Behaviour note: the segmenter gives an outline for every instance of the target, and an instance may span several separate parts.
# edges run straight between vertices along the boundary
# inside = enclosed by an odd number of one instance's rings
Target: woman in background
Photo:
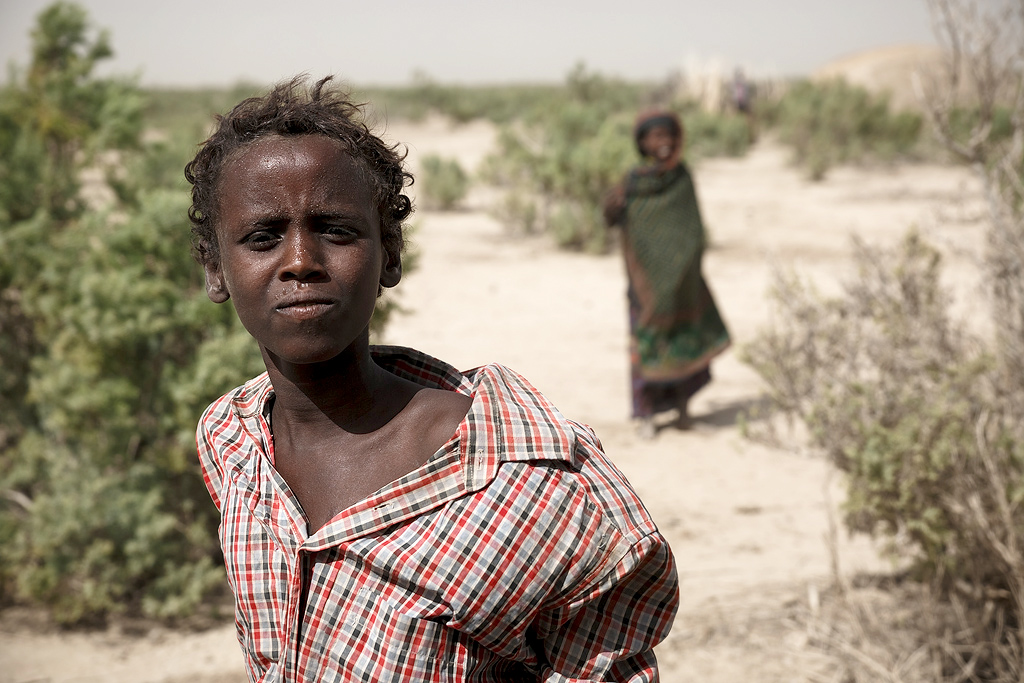
[[[710,361],[729,346],[730,338],[701,272],[705,235],[691,175],[681,159],[685,135],[679,117],[668,111],[645,112],[637,120],[634,135],[642,160],[609,195],[604,207],[607,223],[623,228],[623,248],[629,284],[628,293],[631,345],[632,415],[640,421],[639,434],[649,439],[655,435],[655,414],[677,410],[676,427],[683,429],[690,427],[689,399],[711,380]]]

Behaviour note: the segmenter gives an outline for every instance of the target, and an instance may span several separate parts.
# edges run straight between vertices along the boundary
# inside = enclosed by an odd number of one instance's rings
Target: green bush
[[[607,238],[599,207],[605,192],[622,177],[636,158],[630,132],[634,106],[625,107],[619,83],[577,69],[569,78],[565,88],[571,99],[541,114],[503,128],[499,135],[496,150],[485,159],[482,171],[484,179],[506,189],[508,197],[498,216],[509,220],[510,226],[533,226],[553,233],[561,246],[570,248],[600,251],[607,247]]]
[[[628,169],[640,162],[632,135],[633,122],[644,98],[634,87],[576,68],[565,81],[563,101],[552,101],[547,108],[538,110],[501,129],[495,151],[484,160],[482,178],[506,190],[506,196],[495,212],[510,229],[548,231],[561,247],[601,252],[608,247],[608,235],[600,212],[603,199],[610,188],[621,181]],[[704,156],[744,154],[751,141],[747,122],[738,116],[713,116],[683,103],[674,108],[681,113],[687,132],[686,157],[693,159]]]
[[[498,149],[485,160],[483,175],[486,179],[507,189],[510,195],[506,202],[510,214],[524,219],[522,223],[554,232],[560,245],[569,248],[603,251],[607,245],[607,236],[599,209],[604,194],[631,166],[635,156],[631,140],[629,115],[605,116],[601,110],[580,102],[560,109],[542,131],[524,135],[509,127],[499,135]],[[536,143],[531,140],[534,134],[541,139]]]
[[[106,34],[91,36],[84,11],[75,5],[57,2],[39,14],[37,27],[33,33],[33,64],[24,74],[12,67],[12,75],[20,84],[9,82],[0,93],[0,220],[11,223],[30,219],[39,208],[58,219],[71,218],[83,209],[78,170],[94,161],[99,150],[136,147],[141,127],[142,101],[132,82],[121,79],[93,79],[91,73],[97,63],[112,55]]]
[[[538,201],[521,189],[513,189],[506,192],[492,209],[494,217],[511,231],[526,234],[533,234],[539,230]]]
[[[793,148],[795,161],[807,169],[813,179],[822,179],[828,169],[838,164],[873,159],[887,160],[910,154],[917,143],[923,122],[919,115],[911,112],[891,113],[887,97],[872,95],[862,88],[850,85],[841,78],[823,82],[799,81],[792,85],[781,98],[774,116],[781,140]]]
[[[456,160],[444,158],[434,154],[423,157],[420,173],[417,180],[421,187],[420,195],[428,208],[444,210],[450,210],[459,204],[465,197],[468,192],[470,183],[469,177]]]
[[[940,286],[941,261],[937,252],[912,233],[898,250],[888,251],[857,246],[858,275],[837,298],[822,298],[794,278],[780,278],[772,295],[779,321],[745,350],[746,360],[765,378],[774,405],[807,424],[812,445],[820,449],[847,477],[846,523],[849,529],[889,540],[893,549],[909,557],[920,574],[951,588],[959,582],[982,595],[1015,595],[1024,585],[1024,556],[1006,549],[1024,548],[1024,433],[1017,413],[1022,387],[1007,384],[995,358],[948,316],[950,300]]]
[[[34,62],[0,91],[0,336],[0,545],[0,599],[48,606],[57,622],[71,623],[126,609],[160,617],[182,616],[200,607],[212,588],[224,586],[216,536],[217,518],[195,461],[194,430],[198,416],[211,399],[262,369],[258,352],[228,307],[215,307],[206,300],[201,271],[189,255],[188,195],[180,179],[185,149],[168,143],[141,144],[143,97],[127,81],[98,79],[91,74],[96,63],[111,53],[104,33],[93,39],[84,10],[59,2],[42,11],[34,34]],[[86,166],[106,165],[115,182],[115,203],[101,211],[81,199],[79,179]]]
[[[701,158],[712,157],[741,157],[746,153],[752,143],[750,126],[744,117],[732,114],[714,114],[695,108],[682,111],[682,118],[687,138],[685,156],[691,162]]]
[[[54,239],[54,224],[41,221],[4,235],[4,246],[34,265],[31,284],[17,274],[18,264],[6,262],[2,271],[13,273],[39,347],[29,363],[23,405],[32,413],[24,431],[1,456],[0,488],[27,504],[0,508],[5,540],[0,545],[0,567],[9,596],[51,606],[58,621],[73,621],[127,608],[141,609],[152,616],[181,616],[202,605],[201,598],[224,581],[217,561],[216,516],[195,465],[194,430],[197,417],[212,398],[262,369],[250,338],[235,321],[230,308],[215,307],[206,300],[201,276],[189,256],[186,194],[158,189],[140,197],[141,209],[122,220],[93,212],[63,226]]]
[[[111,54],[104,33],[93,38],[84,9],[58,2],[41,12],[35,33],[33,63],[0,91],[0,602],[26,602],[47,607],[57,622],[72,623],[125,611],[163,618],[182,617],[206,606],[211,592],[225,586],[217,538],[218,516],[206,490],[195,455],[195,424],[211,400],[264,370],[257,347],[238,322],[231,306],[215,306],[206,298],[202,270],[190,256],[189,191],[181,173],[209,121],[173,111],[182,101],[170,96],[155,108],[130,81],[94,77],[95,63]],[[97,197],[84,202],[79,181],[85,168],[105,170],[113,202],[101,209]],[[382,298],[370,326],[377,336],[396,303]],[[164,126],[141,139],[145,110]],[[205,91],[199,97],[224,109],[229,103]],[[252,93],[238,91],[226,95],[235,98]],[[404,269],[416,266],[410,254]]]

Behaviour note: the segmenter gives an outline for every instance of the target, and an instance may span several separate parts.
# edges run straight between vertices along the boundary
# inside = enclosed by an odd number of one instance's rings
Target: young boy
[[[258,344],[268,371],[220,398],[205,411],[198,429],[198,450],[207,486],[222,516],[220,534],[229,580],[236,598],[236,625],[252,681],[656,681],[654,647],[670,630],[679,596],[670,549],[621,473],[608,461],[591,429],[567,420],[523,378],[497,364],[466,373],[409,348],[369,346],[368,325],[378,294],[401,279],[402,222],[413,209],[403,190],[411,181],[399,155],[362,125],[358,108],[322,80],[307,90],[298,78],[259,98],[244,101],[228,114],[186,169],[194,203],[190,210],[198,260],[204,267],[209,298],[218,304],[232,299],[239,318]]]

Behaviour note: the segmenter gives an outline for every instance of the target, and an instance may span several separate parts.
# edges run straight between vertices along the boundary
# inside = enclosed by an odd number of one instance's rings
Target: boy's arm
[[[659,680],[653,647],[669,633],[678,605],[678,582],[673,558],[664,538],[656,533],[645,537],[596,584],[547,616],[557,627],[542,638],[541,647],[546,659],[542,680],[548,683],[576,680],[582,681],[651,682]]]

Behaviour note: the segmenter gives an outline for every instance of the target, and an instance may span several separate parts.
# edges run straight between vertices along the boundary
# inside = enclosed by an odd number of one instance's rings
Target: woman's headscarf
[[[641,156],[645,156],[641,143],[644,136],[651,129],[661,126],[668,128],[677,141],[672,156],[658,167],[665,169],[672,168],[677,164],[682,152],[684,137],[684,130],[678,115],[668,110],[655,109],[642,112],[638,115],[634,127],[634,139],[637,149]]]

